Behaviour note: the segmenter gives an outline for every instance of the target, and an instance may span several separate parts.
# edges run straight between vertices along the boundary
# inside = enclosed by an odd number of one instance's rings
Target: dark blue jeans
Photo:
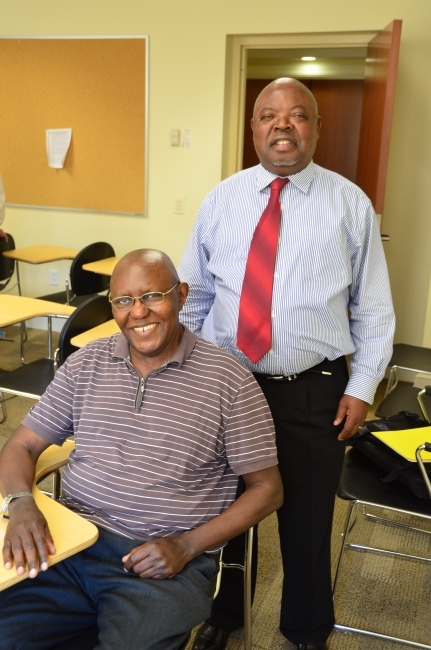
[[[188,563],[181,573],[167,580],[142,579],[132,573],[125,573],[121,558],[140,543],[135,540],[127,539],[100,529],[99,539],[93,546],[50,568],[33,579],[27,579],[0,593],[0,650],[46,650],[97,623],[100,631],[98,649],[109,650],[177,650],[192,628],[209,616],[218,566],[215,557],[204,553]]]

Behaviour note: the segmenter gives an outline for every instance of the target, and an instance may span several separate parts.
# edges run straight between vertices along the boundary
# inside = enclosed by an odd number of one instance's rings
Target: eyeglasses
[[[171,292],[176,287],[181,283],[177,282],[173,287],[166,292],[148,292],[138,297],[124,296],[113,298],[111,298],[111,294],[109,294],[109,301],[116,310],[123,311],[130,311],[134,305],[135,300],[139,300],[146,306],[150,308],[157,306],[163,303],[165,296]]]

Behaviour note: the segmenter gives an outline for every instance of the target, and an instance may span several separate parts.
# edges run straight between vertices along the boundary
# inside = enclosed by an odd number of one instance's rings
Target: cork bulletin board
[[[14,205],[139,214],[146,213],[147,143],[147,85],[148,39],[144,36],[134,37],[68,38],[0,38],[0,170],[3,178],[8,205]],[[46,129],[72,128],[72,138],[63,169],[49,168],[46,147]]]

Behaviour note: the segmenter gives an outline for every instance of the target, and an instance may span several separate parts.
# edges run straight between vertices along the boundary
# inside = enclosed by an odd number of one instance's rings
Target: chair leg
[[[252,622],[251,618],[252,610],[251,600],[252,582],[252,559],[254,530],[252,526],[246,533],[245,546],[244,573],[244,642],[245,650],[252,650]]]
[[[426,534],[431,535],[431,531],[407,524],[376,515],[367,512],[365,507],[364,509],[364,516],[372,522],[381,523],[407,529]]]
[[[388,523],[394,525],[400,525],[407,528],[411,528],[416,531],[429,533],[428,531],[369,514],[367,511],[367,505],[382,508],[379,504],[368,504],[358,500],[351,502],[349,508],[343,533],[343,543],[338,562],[333,587],[333,595],[334,601],[341,566],[346,547],[355,550],[367,550],[415,559],[424,560],[430,562],[431,558],[423,558],[419,556],[410,555],[373,547],[362,546],[348,542],[347,539],[349,533],[353,527],[355,521],[354,517],[356,509],[355,506],[362,506],[364,516],[376,522]],[[420,648],[424,650],[431,650],[431,645],[416,642],[360,628],[355,628],[335,622],[334,629],[345,632],[357,633],[376,638],[396,642],[407,645],[410,647]],[[385,507],[385,509],[395,511],[404,512],[396,509]]]
[[[0,423],[2,423],[6,420],[7,416],[6,405],[6,401],[5,401],[3,393],[0,392],[0,402],[2,414],[2,418],[0,421]]]

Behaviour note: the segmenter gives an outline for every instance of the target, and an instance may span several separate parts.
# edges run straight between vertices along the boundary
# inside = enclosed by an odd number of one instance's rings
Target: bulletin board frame
[[[8,206],[98,212],[147,216],[148,159],[148,35],[127,36],[0,36],[0,66],[2,82],[0,86],[0,166]],[[63,169],[49,168],[46,147],[46,129],[72,128],[72,139]]]

